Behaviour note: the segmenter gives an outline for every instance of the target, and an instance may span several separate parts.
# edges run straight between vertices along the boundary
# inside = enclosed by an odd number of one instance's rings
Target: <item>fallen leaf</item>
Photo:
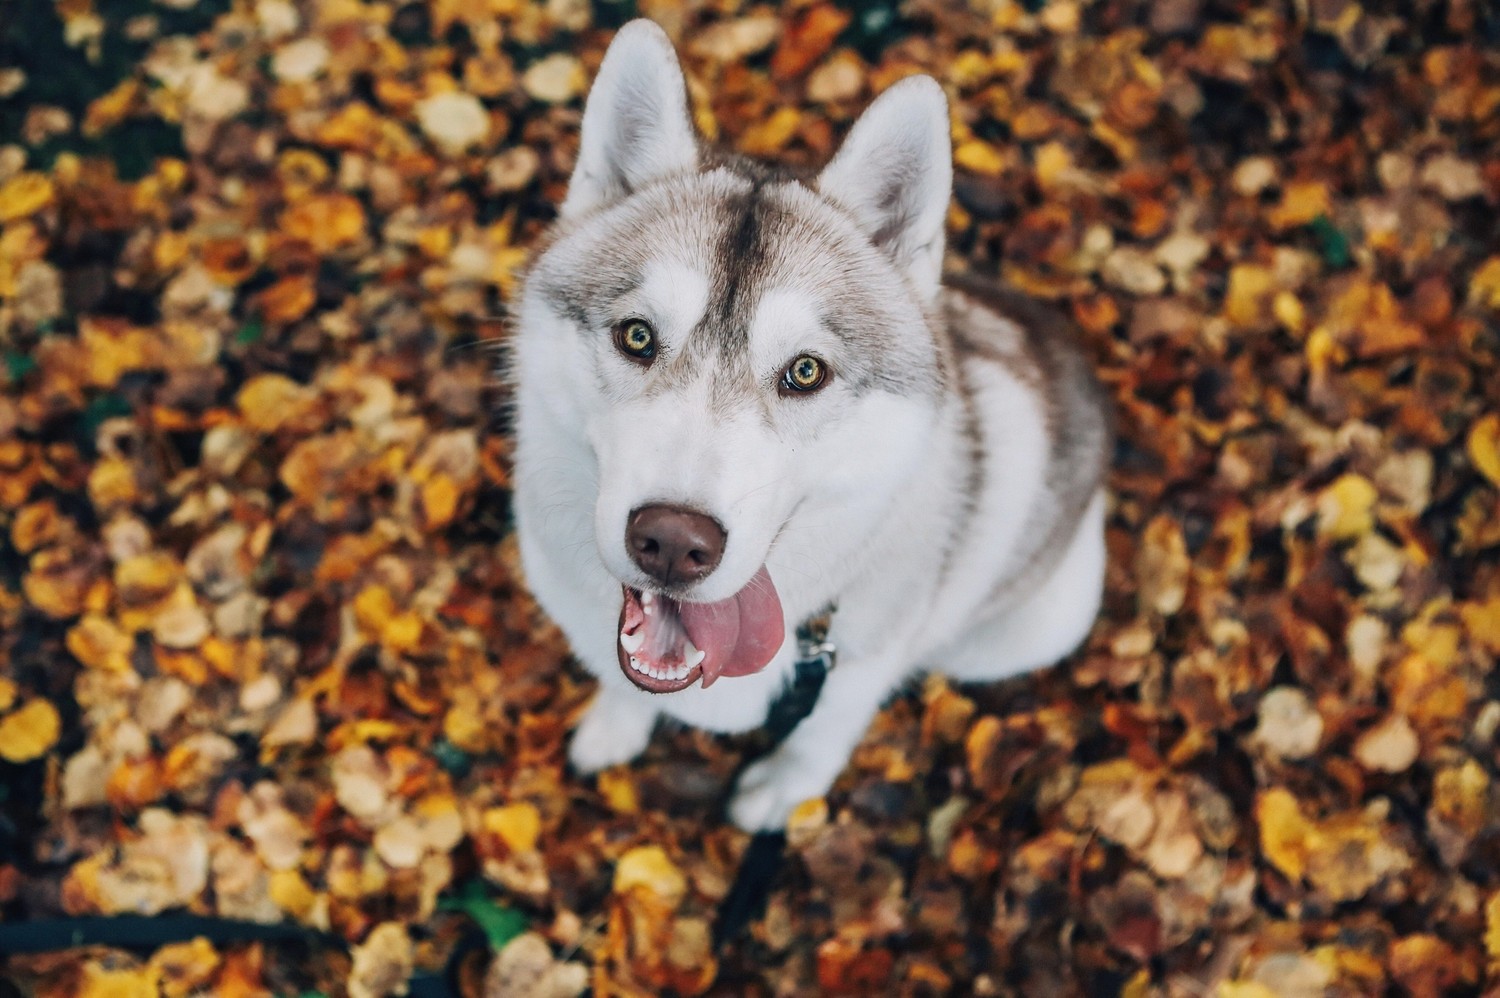
[[[61,720],[56,708],[46,699],[33,699],[0,718],[0,757],[11,763],[23,763],[41,757],[57,743],[61,728]]]
[[[613,881],[613,889],[616,894],[627,894],[638,891],[646,892],[668,907],[676,907],[686,893],[687,881],[680,869],[674,864],[661,846],[636,846],[625,853],[616,864]]]

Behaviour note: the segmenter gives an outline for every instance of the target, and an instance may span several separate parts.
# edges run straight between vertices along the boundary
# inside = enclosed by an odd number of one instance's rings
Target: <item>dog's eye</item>
[[[826,366],[822,361],[812,356],[804,354],[799,356],[790,363],[783,373],[780,386],[783,394],[794,392],[803,393],[815,391],[823,385],[827,376]]]
[[[620,351],[636,361],[648,363],[654,358],[656,351],[655,333],[645,321],[637,319],[631,319],[616,325],[614,332],[614,343]]]

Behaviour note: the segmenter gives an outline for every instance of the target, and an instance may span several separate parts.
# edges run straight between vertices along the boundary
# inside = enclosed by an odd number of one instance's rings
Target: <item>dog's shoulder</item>
[[[999,363],[1040,398],[1053,440],[1055,459],[1071,465],[1091,480],[1101,476],[1108,460],[1112,423],[1109,402],[1075,324],[1055,308],[997,282],[971,273],[949,273],[944,277],[943,320],[960,361],[971,359]]]

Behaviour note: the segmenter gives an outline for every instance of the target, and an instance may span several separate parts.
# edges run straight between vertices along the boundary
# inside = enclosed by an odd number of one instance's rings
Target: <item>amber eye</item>
[[[617,348],[631,358],[641,362],[649,362],[654,358],[656,351],[655,333],[645,321],[637,319],[632,319],[621,323],[615,327],[614,338]]]
[[[793,360],[783,373],[781,385],[783,391],[806,393],[814,391],[821,387],[827,376],[826,367],[822,361],[812,356],[804,354]]]

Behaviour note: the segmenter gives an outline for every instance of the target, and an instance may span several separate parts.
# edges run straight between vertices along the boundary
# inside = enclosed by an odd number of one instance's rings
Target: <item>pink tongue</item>
[[[720,675],[741,676],[757,673],[768,664],[782,645],[785,636],[782,606],[767,569],[763,566],[744,588],[730,598],[714,603],[680,603],[679,613],[682,624],[694,646],[706,653],[702,663],[703,685],[707,689]]]

